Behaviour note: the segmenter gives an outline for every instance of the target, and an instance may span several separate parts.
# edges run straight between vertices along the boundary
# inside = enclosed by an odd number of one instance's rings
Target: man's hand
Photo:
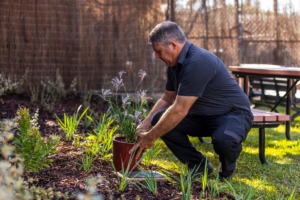
[[[137,137],[137,143],[130,149],[129,154],[132,154],[137,148],[136,159],[139,159],[141,153],[145,152],[146,150],[151,148],[155,142],[155,140],[153,141],[154,140],[150,138],[148,132],[142,132],[144,133],[140,133]]]

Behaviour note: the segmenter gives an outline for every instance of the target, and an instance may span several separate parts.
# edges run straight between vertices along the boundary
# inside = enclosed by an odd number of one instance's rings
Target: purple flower
[[[123,85],[123,80],[122,79],[118,79],[116,76],[113,80],[112,78],[112,82],[111,82],[113,85],[116,91],[118,91]]]
[[[102,95],[98,94],[100,96],[106,101],[106,97],[111,97],[109,95],[111,94],[111,90],[109,89],[105,89],[107,90],[102,89]]]
[[[146,91],[148,90],[143,90],[142,92],[141,90],[136,93],[138,94],[140,98],[142,103],[146,102],[148,98],[149,99],[153,99],[150,97],[146,97]]]
[[[125,110],[123,114],[124,114],[124,118],[126,118],[128,113],[127,114],[127,110]]]
[[[139,73],[138,72],[139,76],[140,78],[141,76],[141,82],[143,80],[146,75],[146,72],[145,71],[141,69]]]
[[[132,103],[127,101],[130,100],[130,95],[126,94],[128,95],[126,97],[122,97],[122,103],[124,108],[127,104],[131,104]]]
[[[134,125],[137,126],[140,124],[141,124],[140,115],[143,113],[139,111],[135,111],[135,115],[134,116],[129,114],[129,118],[130,116],[133,120],[134,119],[135,122]]]
[[[119,72],[120,80],[122,78],[122,74],[127,73],[123,70]]]

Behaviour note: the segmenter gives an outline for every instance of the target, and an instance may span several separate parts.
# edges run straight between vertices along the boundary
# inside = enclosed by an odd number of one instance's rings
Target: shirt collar
[[[178,58],[178,63],[183,64],[184,61],[186,57],[186,55],[191,44],[188,40],[187,40],[185,44],[180,53],[179,60]]]

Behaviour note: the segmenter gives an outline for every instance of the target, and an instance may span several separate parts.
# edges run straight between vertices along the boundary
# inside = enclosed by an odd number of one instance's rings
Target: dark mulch
[[[75,158],[81,158],[81,154],[80,150],[73,147],[71,142],[68,142],[61,140],[57,149],[58,152],[50,156],[54,163],[49,163],[50,167],[39,171],[38,173],[30,173],[24,176],[25,180],[27,180],[31,177],[39,179],[33,183],[36,186],[40,186],[46,188],[52,187],[56,191],[66,192],[77,195],[86,191],[86,186],[85,182],[88,177],[94,177],[100,174],[103,179],[102,183],[98,184],[98,192],[104,195],[106,199],[117,199],[123,197],[125,199],[136,199],[137,194],[142,199],[180,199],[180,190],[175,188],[173,185],[168,182],[158,182],[158,194],[156,197],[146,189],[141,187],[142,191],[132,184],[128,185],[125,191],[121,192],[116,189],[115,185],[118,185],[116,176],[110,162],[97,159],[93,164],[98,167],[86,173],[83,169],[79,170],[80,166],[74,163],[79,161]],[[0,118],[2,119],[14,117],[19,107],[28,107],[32,115],[38,107],[39,109],[39,118],[38,122],[40,126],[40,134],[46,139],[52,134],[61,134],[61,130],[56,120],[54,113],[63,118],[63,113],[73,114],[81,103],[80,98],[71,98],[61,101],[55,103],[55,110],[51,112],[46,111],[42,106],[37,103],[31,103],[29,97],[22,95],[8,95],[0,97]],[[107,110],[108,105],[104,103],[101,104],[94,102],[90,105],[95,111],[101,113]],[[193,190],[193,199],[198,199],[201,190],[201,183],[195,183]],[[84,129],[81,124],[79,127],[79,132],[92,132],[92,128]],[[233,197],[225,193],[221,193],[222,198],[234,199]],[[162,169],[161,167],[152,165],[152,168],[158,170]],[[143,169],[147,169],[144,165]]]

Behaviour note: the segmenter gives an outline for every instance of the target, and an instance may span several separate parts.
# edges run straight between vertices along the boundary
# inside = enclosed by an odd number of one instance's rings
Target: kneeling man
[[[155,27],[149,34],[149,40],[155,52],[155,57],[161,59],[168,65],[167,74],[167,80],[164,93],[161,99],[157,101],[155,105],[140,127],[136,145],[131,149],[129,153],[138,148],[137,157],[144,151],[150,148],[158,138],[162,139],[168,147],[180,161],[187,164],[190,170],[198,166],[198,173],[203,173],[206,161],[209,175],[213,170],[213,168],[202,153],[196,150],[189,140],[187,136],[198,137],[211,137],[213,146],[215,151],[219,156],[220,166],[219,177],[228,179],[232,176],[236,166],[236,161],[242,150],[242,143],[246,138],[247,134],[251,128],[253,121],[253,116],[251,112],[249,100],[243,91],[232,77],[221,60],[211,53],[201,48],[190,43],[179,26],[173,22],[162,22]]]

